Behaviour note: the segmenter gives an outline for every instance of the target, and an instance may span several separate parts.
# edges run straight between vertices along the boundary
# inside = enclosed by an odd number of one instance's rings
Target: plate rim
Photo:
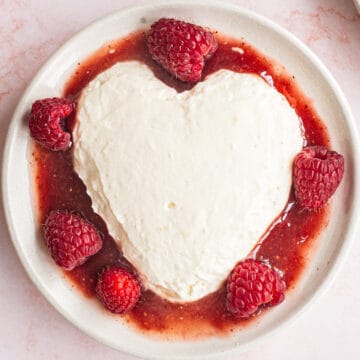
[[[359,14],[360,14],[360,0],[354,0],[354,4]]]
[[[15,225],[9,204],[11,200],[7,191],[10,154],[17,123],[22,115],[21,109],[23,102],[46,70],[47,65],[55,59],[71,44],[77,41],[82,34],[104,21],[108,21],[112,18],[116,18],[119,14],[142,9],[159,8],[170,5],[173,7],[193,4],[192,0],[178,0],[170,2],[163,0],[159,0],[122,7],[110,14],[101,17],[85,26],[65,42],[44,62],[20,97],[9,124],[6,136],[2,161],[1,182],[4,212],[5,218],[11,241],[22,264],[32,282],[51,305],[73,325],[89,336],[97,341],[120,351],[125,351],[111,341],[104,341],[98,337],[87,327],[79,323],[62,306],[58,304],[56,298],[44,286],[33,269],[16,236]],[[354,172],[353,176],[355,185],[353,189],[353,199],[351,208],[349,212],[349,221],[346,239],[342,242],[339,252],[327,273],[320,284],[306,302],[301,304],[297,310],[280,323],[260,337],[238,347],[234,346],[233,348],[206,355],[208,359],[214,357],[218,358],[220,354],[227,354],[232,351],[245,351],[252,347],[260,341],[263,341],[283,330],[304,314],[329,288],[344,264],[359,225],[356,220],[360,213],[360,189],[356,186],[360,174],[358,165],[353,165]],[[268,18],[253,11],[235,4],[213,0],[201,0],[196,2],[197,6],[207,6],[225,9],[252,18],[261,24],[271,28],[289,42],[296,46],[316,67],[326,80],[336,97],[344,114],[345,121],[350,131],[351,142],[354,148],[354,159],[360,159],[360,144],[358,131],[348,101],[331,73],[316,55],[301,41],[294,35],[284,28]],[[130,355],[143,356],[144,352],[130,352],[126,350]],[[188,359],[198,359],[204,355],[187,356]],[[154,359],[161,359],[164,357],[148,357]],[[181,359],[175,355],[174,359]]]

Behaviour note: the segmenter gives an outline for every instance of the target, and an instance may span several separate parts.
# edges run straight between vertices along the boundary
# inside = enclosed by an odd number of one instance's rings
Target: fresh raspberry
[[[97,253],[102,248],[102,239],[94,226],[79,216],[67,211],[61,211],[60,210],[50,212],[44,224],[44,236],[52,256],[56,263],[67,270],[71,270],[85,262],[87,258]]]
[[[209,59],[214,53],[218,46],[214,35],[200,26],[170,18],[162,18],[151,25],[150,31],[147,38],[147,44],[149,52],[153,59],[174,76],[183,81],[193,83],[200,80],[205,61]]]
[[[65,130],[65,118],[71,114],[75,108],[75,104],[71,100],[63,98],[48,98],[44,99],[38,100],[33,103],[29,120],[29,127],[31,136],[42,145],[47,148],[54,151],[62,150],[66,150],[70,147],[71,138],[70,133]]]
[[[322,208],[333,194],[339,185],[343,177],[344,171],[344,160],[343,156],[334,151],[329,151],[326,147],[318,146],[310,146],[302,150],[295,158],[293,168],[293,180],[296,198],[301,206],[305,208],[314,210]]]
[[[123,314],[129,311],[137,302],[140,296],[140,284],[136,277],[126,270],[117,266],[114,266],[107,268],[99,275],[96,290],[98,297],[107,309],[114,313]]]
[[[247,318],[256,312],[260,307],[265,305],[272,306],[281,303],[285,297],[284,293],[286,286],[285,282],[281,278],[277,271],[265,264],[257,260],[247,259],[238,263],[229,276],[227,283],[227,290],[226,305],[228,310],[237,318]]]

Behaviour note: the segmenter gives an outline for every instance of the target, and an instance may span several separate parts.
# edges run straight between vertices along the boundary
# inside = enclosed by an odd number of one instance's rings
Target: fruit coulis
[[[102,234],[104,241],[103,247],[99,253],[92,257],[83,265],[65,274],[86,296],[93,297],[98,273],[105,265],[118,264],[131,269],[131,265],[126,260],[109,234],[105,222],[92,210],[90,197],[86,194],[86,187],[74,171],[71,150],[63,152],[51,152],[34,143],[32,154],[39,220],[42,224],[49,211],[56,209],[66,209],[78,212],[94,224]],[[225,308],[225,283],[219,290],[195,302],[180,304],[172,303],[158,296],[151,291],[143,289],[139,303],[122,319],[144,332],[169,337],[197,338],[206,336],[227,334],[236,328],[246,326],[259,316],[246,320],[237,320]],[[314,247],[318,235],[327,222],[329,210],[328,206],[317,212],[309,212],[297,206],[292,189],[284,209],[269,227],[249,256],[268,262],[282,272],[288,291],[294,287],[307,262],[309,249]],[[217,52],[207,63],[204,69],[203,77],[220,69],[225,68],[240,72],[256,73],[275,86],[287,99],[302,120],[304,137],[304,145],[319,145],[330,146],[328,132],[313,107],[311,102],[299,89],[293,76],[287,73],[282,66],[262,54],[244,40],[235,40],[216,34],[219,45]],[[157,77],[179,92],[189,90],[193,85],[183,83],[174,78],[152,61],[146,50],[145,33],[140,31],[106,45],[87,59],[78,64],[76,71],[65,86],[64,95],[76,99],[84,87],[98,74],[119,61],[138,60],[148,65]],[[68,128],[71,129],[76,116],[69,120]]]

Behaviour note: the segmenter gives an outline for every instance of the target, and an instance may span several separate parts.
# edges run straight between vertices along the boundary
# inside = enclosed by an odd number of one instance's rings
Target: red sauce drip
[[[106,265],[115,264],[130,266],[117,247],[114,241],[108,233],[105,222],[91,209],[91,200],[86,193],[86,188],[73,169],[71,151],[63,152],[50,152],[35,143],[33,153],[35,165],[35,178],[40,222],[42,223],[50,209],[70,209],[81,213],[100,230],[104,238],[104,245],[100,252],[76,269],[65,274],[88,296],[95,296],[95,286],[98,272]],[[170,303],[148,290],[143,290],[140,300],[126,318],[129,323],[144,331],[169,337],[178,336],[190,338],[225,334],[237,327],[246,325],[253,320],[236,320],[225,309],[225,285],[217,291],[198,301],[185,304]],[[251,255],[256,258],[268,262],[283,272],[288,289],[294,286],[306,264],[308,250],[313,247],[316,237],[327,222],[328,208],[316,212],[310,212],[300,209],[293,200],[293,194],[290,194],[289,201],[285,209],[268,229]],[[284,94],[302,120],[306,144],[330,145],[328,133],[312,106],[312,102],[304,96],[297,86],[294,77],[286,73],[283,67],[266,57],[244,41],[231,39],[217,35],[220,47],[204,69],[204,76],[223,68],[239,72],[256,73],[263,77],[270,77],[278,91]],[[137,32],[103,47],[86,60],[79,64],[76,71],[66,86],[64,95],[75,98],[91,79],[117,62],[128,60],[138,60],[147,64],[162,81],[180,92],[190,89],[191,85],[182,83],[171,76],[153,62],[146,51],[144,32]],[[244,53],[235,51],[233,47],[242,48]],[[73,127],[70,120],[69,128]]]

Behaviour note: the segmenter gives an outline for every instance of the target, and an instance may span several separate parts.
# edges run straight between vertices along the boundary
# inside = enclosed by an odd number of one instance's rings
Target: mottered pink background
[[[22,93],[40,67],[61,44],[90,22],[125,6],[141,3],[140,1],[120,0],[61,0],[0,0],[0,155],[2,156],[7,129],[14,109]],[[15,252],[6,227],[3,211],[0,207],[0,360],[14,359],[51,360],[91,360],[95,359],[118,360],[132,360],[136,358],[108,348],[83,334],[65,319],[47,302],[30,281]],[[229,355],[228,359],[264,360],[269,359],[360,359],[360,235],[354,241],[351,253],[329,290],[300,318],[293,325],[244,354]],[[352,0],[228,0],[234,3],[266,16],[286,28],[307,44],[331,71],[347,97],[360,131],[360,18]]]

